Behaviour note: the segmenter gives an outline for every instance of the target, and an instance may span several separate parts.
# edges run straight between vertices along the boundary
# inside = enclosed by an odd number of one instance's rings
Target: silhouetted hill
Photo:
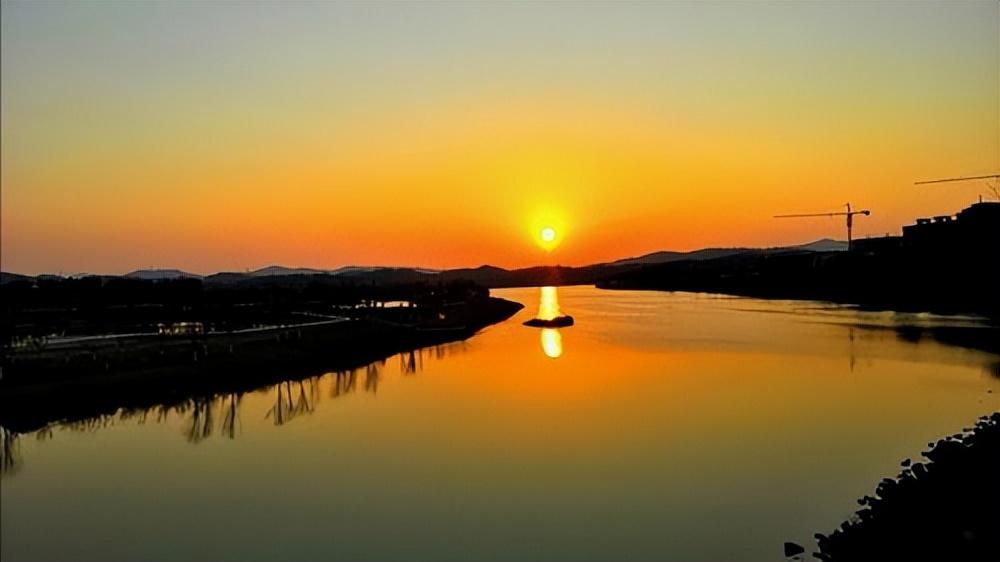
[[[766,248],[707,248],[688,252],[662,251],[652,253],[637,257],[618,260],[610,263],[613,265],[647,265],[687,260],[708,260],[748,253],[783,253],[801,251],[810,252],[847,251],[847,243],[830,239],[821,239],[810,243],[793,246]]]
[[[0,272],[0,285],[15,282],[30,282],[33,278],[29,276],[12,273],[4,272]]]
[[[592,284],[613,271],[630,269],[630,266],[620,267],[604,263],[580,267],[552,266],[539,266],[510,270],[486,265],[471,269],[457,269],[443,271],[430,278],[443,282],[460,281],[470,281],[489,288],[516,287],[547,285],[561,285]]]
[[[507,279],[511,273],[510,270],[490,265],[482,265],[475,268],[462,268],[442,271],[438,274],[441,278],[448,279],[463,279],[475,282],[486,286],[490,286]]]
[[[346,266],[335,269],[296,268],[273,265],[242,274],[251,277],[270,277],[296,275],[325,275],[342,277],[369,278],[378,282],[382,281],[395,282],[410,282],[423,279],[427,275],[431,275],[438,272],[429,269],[385,266]]]
[[[256,270],[247,273],[248,276],[256,277],[267,276],[300,275],[327,274],[329,272],[325,270],[306,268],[292,268],[276,265],[272,265]]]
[[[203,278],[207,286],[238,284],[244,286],[300,286],[309,283],[351,285],[392,285],[418,283],[447,283],[455,281],[467,281],[491,288],[544,285],[591,284],[612,272],[631,268],[600,264],[585,267],[543,266],[511,270],[486,265],[475,268],[463,268],[436,272],[424,269],[380,267],[367,268],[353,267],[349,271],[334,270],[328,273],[311,269],[309,273],[297,273],[289,270],[277,275],[257,275],[253,273],[237,273],[229,272],[213,274]]]
[[[156,280],[192,278],[202,278],[199,275],[175,269],[141,269],[129,273],[123,276],[126,278],[133,279]]]
[[[221,272],[205,276],[203,279],[206,285],[216,284],[221,285],[235,283],[244,280],[253,278],[253,276],[248,273],[232,272]]]
[[[751,250],[747,248],[733,248],[731,249],[705,249],[688,252],[666,251],[655,252],[637,257],[618,260],[611,262],[614,265],[648,265],[694,259],[710,259],[732,255]]]
[[[789,249],[794,249],[819,252],[846,251],[849,249],[848,245],[846,241],[842,241],[825,238],[810,243],[791,247]]]
[[[421,269],[400,267],[384,267],[362,268],[352,266],[348,271],[338,270],[334,277],[344,282],[349,282],[382,285],[435,282],[439,279],[436,273]]]
[[[605,278],[644,266],[694,260],[703,261],[740,255],[751,255],[835,251],[846,249],[846,243],[828,239],[823,239],[808,244],[764,249],[748,248],[709,248],[687,252],[663,251],[626,259],[577,267],[557,266],[539,266],[509,270],[491,265],[444,270],[409,267],[371,266],[346,266],[335,269],[298,268],[274,265],[247,272],[220,272],[203,277],[183,271],[170,269],[138,270],[123,276],[130,279],[163,280],[187,278],[201,278],[208,285],[225,285],[234,284],[270,286],[283,285],[300,286],[309,282],[385,285],[461,281],[469,281],[491,288],[546,285],[594,284]],[[24,281],[32,277],[3,273]]]
[[[345,266],[329,271],[330,274],[341,276],[356,276],[379,272],[388,270],[395,271],[410,271],[422,274],[435,274],[441,271],[425,268],[386,266]]]
[[[244,273],[226,272],[210,275],[203,278],[206,285],[211,286],[237,285],[246,286],[302,286],[310,283],[324,285],[393,285],[430,282],[438,281],[437,275],[410,268],[396,268],[380,267],[365,271],[359,268],[339,273],[308,269],[302,268],[302,272],[283,267],[282,273],[269,275],[256,272]]]

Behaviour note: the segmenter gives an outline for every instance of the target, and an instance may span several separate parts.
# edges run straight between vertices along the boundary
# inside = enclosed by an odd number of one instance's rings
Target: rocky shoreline
[[[818,551],[812,553],[813,558],[827,562],[905,560],[1000,561],[1000,412],[979,419],[974,426],[930,444],[921,461],[903,460],[901,473],[894,479],[884,479],[878,485],[873,496],[866,496],[857,501],[864,507],[829,535],[816,534]],[[800,557],[806,549],[793,543],[785,543],[786,556]]]

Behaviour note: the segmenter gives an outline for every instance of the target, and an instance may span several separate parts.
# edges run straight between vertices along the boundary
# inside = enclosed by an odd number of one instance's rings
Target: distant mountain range
[[[656,252],[637,257],[618,260],[611,263],[616,265],[655,264],[686,260],[706,260],[726,257],[746,253],[782,253],[798,251],[819,252],[846,251],[848,247],[847,242],[825,238],[807,244],[792,246],[761,249],[757,248],[709,248],[686,252],[664,251]]]
[[[140,269],[121,276],[125,278],[156,281],[174,279],[200,279],[207,284],[305,284],[315,281],[317,276],[338,280],[378,284],[389,284],[467,280],[489,287],[532,286],[550,284],[591,284],[608,275],[639,267],[682,261],[704,261],[746,254],[766,254],[847,251],[847,242],[822,238],[812,243],[794,246],[770,248],[708,248],[688,252],[662,251],[611,262],[578,267],[540,266],[510,270],[490,265],[468,268],[445,270],[403,267],[367,266],[348,266],[332,269],[297,268],[274,265],[247,272],[221,272],[205,276],[175,269]],[[18,281],[59,277],[48,275],[30,276],[0,272],[0,284]],[[87,275],[73,275],[74,279]]]
[[[186,278],[195,278],[199,279],[203,276],[175,269],[143,269],[134,271],[124,275],[125,278],[131,279],[158,280]]]

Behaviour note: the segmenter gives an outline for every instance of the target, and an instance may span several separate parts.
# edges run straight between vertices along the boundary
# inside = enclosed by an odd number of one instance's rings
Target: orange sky
[[[789,244],[845,235],[842,222],[832,219],[775,221],[773,213],[835,211],[847,201],[874,211],[856,225],[859,236],[893,233],[917,216],[958,211],[984,191],[981,182],[914,188],[913,180],[1000,170],[1000,19],[996,2],[893,4],[384,4],[182,4],[33,4],[7,1],[2,7],[2,264],[4,271],[120,273],[142,267],[180,268],[202,273],[279,264],[330,268],[348,264],[416,265],[437,268],[491,264],[515,268],[539,263],[586,264],[664,249]],[[537,245],[537,233],[546,224],[557,228],[560,243],[548,253]]]

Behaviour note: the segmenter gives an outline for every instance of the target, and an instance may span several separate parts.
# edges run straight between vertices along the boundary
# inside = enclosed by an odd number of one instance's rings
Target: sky
[[[873,211],[855,223],[855,236],[894,234],[916,217],[957,212],[985,192],[982,182],[913,186],[915,180],[1000,172],[1000,4],[994,1],[906,2],[614,2],[395,2],[4,2],[0,6],[0,269],[22,273],[122,273],[140,268],[178,268],[200,273],[282,265],[332,268],[349,264],[429,267],[581,265],[651,252],[717,246],[771,246],[845,237],[842,219],[773,220],[774,214],[837,211],[847,202]],[[538,233],[548,225],[559,234],[552,244],[541,244]]]

